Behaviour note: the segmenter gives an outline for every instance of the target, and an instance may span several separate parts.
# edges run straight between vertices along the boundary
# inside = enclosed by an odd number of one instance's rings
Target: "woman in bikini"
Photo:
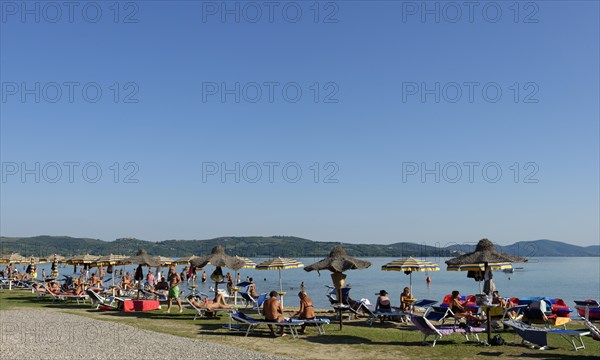
[[[305,291],[301,291],[297,294],[300,300],[300,308],[296,313],[291,316],[294,317],[298,316],[298,319],[307,320],[313,320],[317,318],[314,311],[314,302],[310,299]],[[306,325],[305,324],[301,326],[300,333],[305,334]]]

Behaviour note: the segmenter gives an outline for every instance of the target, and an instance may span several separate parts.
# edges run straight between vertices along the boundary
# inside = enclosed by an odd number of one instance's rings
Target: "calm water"
[[[600,257],[544,257],[530,259],[528,263],[513,265],[525,269],[509,274],[498,271],[494,272],[494,280],[501,295],[514,297],[535,296],[562,297],[570,307],[574,306],[573,300],[596,299],[600,300]],[[366,258],[373,263],[369,269],[348,271],[346,282],[352,286],[350,296],[354,299],[368,298],[374,304],[379,290],[384,289],[389,293],[394,305],[398,305],[400,293],[404,287],[409,285],[409,276],[401,272],[389,271],[380,271],[382,265],[396,258]],[[427,274],[423,272],[413,272],[413,295],[419,299],[432,299],[440,301],[447,294],[456,289],[464,295],[480,293],[478,283],[466,277],[466,272],[442,271],[428,273],[433,282],[428,286],[425,281]],[[282,270],[283,290],[289,292],[285,299],[286,304],[297,306],[297,293],[303,280],[306,289],[317,307],[330,307],[325,295],[327,290],[325,285],[332,285],[329,271],[323,271],[320,275],[316,272],[306,272],[302,269]],[[259,292],[266,292],[279,289],[278,271],[261,271],[243,268],[240,272],[243,281],[248,275],[254,278]],[[444,262],[445,258],[427,258],[445,269]],[[72,275],[73,266],[58,269],[61,274]],[[309,258],[299,258],[306,266],[321,259]],[[40,264],[38,272],[39,277],[43,268],[49,273],[50,264]],[[199,291],[208,292],[210,284],[199,284]],[[136,266],[126,266],[124,270],[132,273]],[[215,268],[209,265],[206,269],[208,277]],[[177,267],[178,273],[183,269],[182,265]],[[252,259],[258,263],[265,259]]]

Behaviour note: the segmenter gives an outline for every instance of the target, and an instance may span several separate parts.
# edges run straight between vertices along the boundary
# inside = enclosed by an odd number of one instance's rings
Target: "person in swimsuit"
[[[265,320],[271,322],[276,322],[280,323],[285,321],[283,308],[280,302],[277,297],[278,293],[274,290],[269,293],[269,298],[264,302],[263,309],[263,315],[265,316]],[[280,332],[276,334],[271,324],[268,324],[272,336],[285,336],[284,328],[282,325]]]
[[[405,287],[403,290],[403,292],[400,297],[400,301],[401,305],[400,306],[400,310],[404,312],[409,311],[410,311],[411,307],[411,303],[408,299],[412,300],[412,295],[409,288]]]
[[[234,307],[229,305],[225,301],[224,295],[219,293],[214,301],[211,301],[207,299],[203,300],[194,297],[190,298],[190,303],[196,307],[200,308],[205,309],[210,312],[212,312],[218,309],[230,309]]]
[[[181,278],[175,269],[175,267],[170,267],[168,278],[169,285],[167,313],[170,313],[171,308],[173,300],[177,302],[179,309],[180,314],[183,310],[181,301],[179,298],[179,286],[182,282]]]
[[[251,276],[249,279],[250,284],[247,289],[248,294],[254,299],[258,299],[259,297],[259,295],[256,290],[256,285],[253,281],[253,279]]]
[[[314,311],[314,305],[312,300],[310,299],[305,291],[301,291],[297,294],[300,300],[300,307],[298,311],[291,317],[298,317],[298,319],[309,320],[313,320],[317,318]],[[305,324],[301,326],[300,333],[305,334],[306,325]]]
[[[457,318],[464,318],[477,320],[477,318],[473,316],[471,310],[464,305],[460,302],[460,294],[458,290],[454,290],[452,293],[450,302],[449,306],[451,310]]]
[[[377,299],[375,310],[375,312],[390,312],[392,311],[391,302],[388,296],[387,297],[388,294],[386,290],[380,290],[379,295]],[[381,323],[383,323],[387,316],[380,316]]]

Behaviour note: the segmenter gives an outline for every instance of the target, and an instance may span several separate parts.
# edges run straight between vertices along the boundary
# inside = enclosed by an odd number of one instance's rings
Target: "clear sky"
[[[599,243],[599,3],[595,1],[476,2],[427,2],[360,1],[316,2],[226,2],[174,1],[100,2],[1,2],[1,84],[1,234],[5,236],[68,235],[112,240],[123,236],[149,240],[188,239],[252,235],[293,235],[315,240],[369,243],[416,242],[425,243],[474,242],[485,236],[500,244],[545,238],[583,245]]]

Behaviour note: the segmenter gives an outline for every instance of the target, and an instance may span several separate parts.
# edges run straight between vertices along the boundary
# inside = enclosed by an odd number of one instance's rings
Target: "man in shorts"
[[[175,267],[170,267],[168,278],[169,285],[168,300],[168,307],[166,313],[170,313],[171,308],[173,299],[177,302],[179,309],[180,314],[183,310],[181,301],[179,298],[179,289],[178,285],[182,283],[182,280],[178,273],[176,272]]]

